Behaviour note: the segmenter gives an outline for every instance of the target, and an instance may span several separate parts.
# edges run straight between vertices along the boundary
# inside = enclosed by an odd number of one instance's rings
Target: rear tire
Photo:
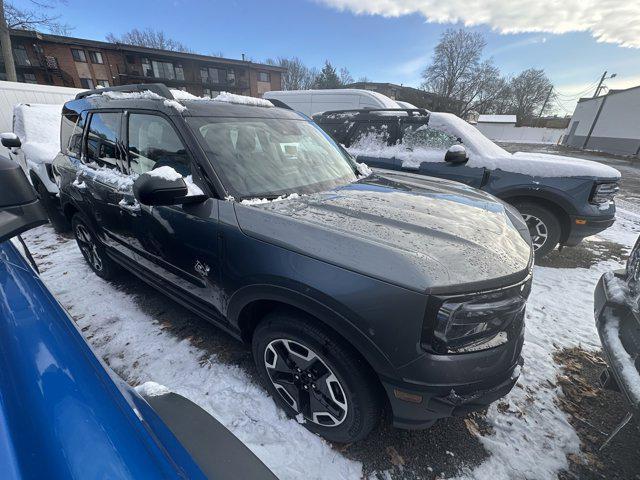
[[[43,207],[52,226],[57,233],[62,233],[67,232],[71,229],[71,225],[67,218],[61,213],[59,206],[59,202],[56,202],[55,197],[49,192],[41,181],[37,180],[33,182],[40,202]]]
[[[521,202],[514,205],[523,217],[529,229],[536,259],[541,259],[553,250],[557,245],[561,236],[561,225],[559,220],[556,215],[546,208],[532,202]]]
[[[305,424],[306,428],[330,441],[344,443],[357,441],[366,437],[375,427],[381,418],[383,393],[377,384],[374,374],[367,363],[342,339],[320,327],[317,321],[295,311],[278,310],[267,315],[255,330],[252,341],[253,356],[261,380],[278,405],[290,416]]]
[[[116,278],[121,271],[120,267],[107,255],[105,250],[89,226],[89,223],[81,213],[75,213],[72,218],[72,230],[77,243],[83,256],[95,274],[106,280],[112,280]]]

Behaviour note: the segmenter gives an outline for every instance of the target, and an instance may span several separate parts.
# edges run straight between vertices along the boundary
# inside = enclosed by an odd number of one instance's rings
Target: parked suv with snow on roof
[[[619,172],[612,168],[595,162],[564,156],[522,152],[511,154],[487,138],[473,126],[453,114],[431,112],[421,109],[349,110],[329,112],[314,116],[314,120],[338,142],[360,161],[374,167],[411,172],[453,180],[487,191],[516,207],[527,222],[537,258],[543,257],[557,246],[576,246],[583,238],[597,233],[611,226],[615,220],[615,206],[613,198],[618,190]]]
[[[70,226],[60,209],[58,190],[51,165],[59,150],[60,121],[62,105],[40,104],[17,104],[13,110],[13,132],[1,133],[1,144],[9,149],[9,157],[21,166],[36,191],[41,204],[46,212],[50,222],[56,231],[61,232],[69,230]]]
[[[608,366],[602,373],[601,382],[604,387],[621,391],[629,408],[629,412],[620,425],[608,439],[607,443],[635,416],[636,423],[640,418],[640,249],[640,237],[631,252],[625,269],[605,273],[601,278],[594,292],[594,313],[605,359]]]
[[[221,94],[216,100],[203,100],[158,84],[91,91],[64,105],[61,153],[56,160],[62,203],[84,257],[98,276],[110,279],[121,266],[236,337],[251,344],[258,374],[279,405],[311,430],[333,441],[348,442],[364,438],[381,418],[381,410],[390,406],[396,426],[424,429],[438,419],[482,408],[509,392],[518,376],[524,328],[524,311],[531,280],[532,251],[526,226],[518,212],[485,193],[456,183],[393,172],[372,175],[365,165],[357,164],[308,118],[260,99]]]

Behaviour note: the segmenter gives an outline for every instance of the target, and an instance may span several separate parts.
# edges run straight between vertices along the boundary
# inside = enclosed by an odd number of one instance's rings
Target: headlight
[[[591,196],[590,202],[595,204],[599,204],[606,203],[613,200],[615,196],[619,190],[618,182],[611,182],[609,183],[603,183],[597,184]]]
[[[486,349],[495,347],[507,342],[511,331],[515,331],[519,334],[524,316],[526,303],[530,290],[531,279],[511,288],[496,291],[456,297],[441,298],[435,314],[435,318],[432,322],[432,348],[438,353],[461,353]]]

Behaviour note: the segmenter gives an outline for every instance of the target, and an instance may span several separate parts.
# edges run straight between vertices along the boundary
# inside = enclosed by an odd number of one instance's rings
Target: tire
[[[121,271],[120,267],[107,255],[105,249],[100,243],[92,230],[88,225],[90,224],[82,214],[78,213],[73,215],[71,224],[73,233],[79,248],[83,256],[95,274],[106,280],[112,280],[116,278]]]
[[[382,392],[369,365],[353,351],[349,345],[336,335],[321,328],[316,321],[299,312],[284,310],[278,310],[267,315],[254,331],[252,342],[253,357],[261,380],[278,405],[290,416],[305,424],[306,428],[332,442],[347,443],[363,439],[375,428],[382,415]]]
[[[39,200],[45,211],[52,226],[57,233],[62,233],[67,232],[71,229],[71,225],[67,218],[63,214],[60,210],[58,201],[56,203],[56,198],[49,192],[41,181],[35,179],[34,184]]]
[[[553,250],[557,245],[561,236],[561,225],[559,220],[556,215],[546,208],[531,202],[522,202],[514,205],[523,217],[529,228],[536,259],[541,259]]]

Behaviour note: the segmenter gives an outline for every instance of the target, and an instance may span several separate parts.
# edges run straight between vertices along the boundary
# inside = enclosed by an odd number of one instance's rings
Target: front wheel
[[[523,217],[528,227],[536,259],[542,258],[552,251],[559,242],[561,235],[561,225],[557,217],[548,209],[531,202],[523,202],[514,205]]]
[[[104,248],[97,239],[88,225],[87,221],[80,213],[76,213],[72,218],[72,229],[77,243],[83,256],[93,271],[99,276],[104,279],[109,280],[115,279],[120,271],[118,266],[112,259],[107,256]]]
[[[317,323],[307,322],[303,315],[286,311],[279,311],[268,315],[257,328],[253,336],[252,346],[254,359],[261,380],[277,403],[292,417],[302,423],[311,431],[331,441],[344,443],[358,441],[367,436],[379,421],[381,414],[381,395],[369,366],[341,339],[320,327]]]

